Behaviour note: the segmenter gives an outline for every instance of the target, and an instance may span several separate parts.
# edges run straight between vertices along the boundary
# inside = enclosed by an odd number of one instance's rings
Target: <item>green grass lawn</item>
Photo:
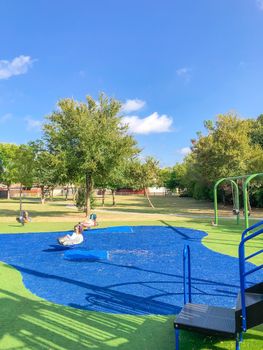
[[[65,349],[69,350],[92,349],[107,350],[111,349],[134,350],[170,350],[174,349],[173,321],[175,316],[140,316],[116,315],[80,310],[51,303],[34,295],[24,287],[20,273],[6,264],[0,263],[0,349],[7,350],[24,350]],[[209,234],[202,241],[207,247],[221,253],[236,256],[243,225],[237,226],[232,219],[222,220],[221,226],[215,227],[211,226],[210,219],[204,219],[196,217],[178,217],[171,214],[182,213],[174,207],[186,206],[186,200],[176,198],[173,207],[170,196],[166,203],[165,198],[154,200],[157,208],[153,212],[148,208],[144,198],[139,196],[130,198],[117,198],[120,202],[114,212],[98,212],[100,227],[112,225],[170,225],[187,227],[202,230]],[[73,225],[83,214],[77,212],[61,200],[41,205],[35,200],[26,201],[26,209],[32,212],[33,222],[23,227],[15,222],[18,205],[17,201],[0,201],[0,233],[41,232],[69,230]],[[182,332],[181,343],[181,349],[235,349],[234,341],[224,341],[219,338],[204,337],[200,335]],[[252,350],[258,350],[263,348],[262,326],[247,332],[244,336],[245,341],[241,345],[241,349]],[[262,240],[258,239],[248,246],[247,254],[262,247]],[[198,202],[191,200],[191,204],[185,212],[198,211]],[[209,215],[209,210],[210,203],[201,203],[200,212]],[[261,264],[259,256],[252,261],[256,264]],[[134,212],[142,213],[137,215],[131,215],[130,210],[134,207]],[[108,203],[104,209],[114,210]],[[127,207],[125,212],[125,202]]]

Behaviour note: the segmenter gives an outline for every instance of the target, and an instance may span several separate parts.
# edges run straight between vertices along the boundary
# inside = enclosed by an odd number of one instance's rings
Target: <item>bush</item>
[[[250,196],[250,202],[252,207],[256,207],[261,208],[263,207],[263,188],[258,188],[255,190],[251,191]]]
[[[86,192],[85,188],[81,187],[79,187],[77,191],[76,198],[76,205],[79,210],[85,211],[86,201]],[[90,202],[92,210],[93,209],[94,209],[95,204],[95,200],[93,194],[91,194]]]
[[[196,183],[195,183],[193,191],[193,198],[199,200],[211,199],[210,198],[209,191],[210,191],[209,187],[205,186],[204,184]]]

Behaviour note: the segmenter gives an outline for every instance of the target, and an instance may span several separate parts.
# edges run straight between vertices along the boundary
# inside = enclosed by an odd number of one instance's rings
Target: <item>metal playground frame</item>
[[[236,205],[237,213],[236,211],[237,220],[237,224],[239,224],[240,217],[239,204],[239,188],[237,182],[239,180],[243,180],[242,191],[243,189],[243,204],[244,208],[245,226],[247,229],[249,226],[249,220],[248,199],[248,186],[251,180],[257,177],[262,176],[263,178],[263,173],[254,173],[256,174],[245,175],[232,177],[228,177],[222,178],[217,181],[214,186],[214,222],[217,226],[218,224],[218,213],[217,192],[218,186],[223,182],[228,181],[233,185],[234,193],[235,194],[233,194]]]

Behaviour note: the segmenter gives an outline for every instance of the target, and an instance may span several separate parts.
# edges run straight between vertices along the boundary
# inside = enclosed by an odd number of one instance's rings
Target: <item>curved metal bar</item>
[[[235,201],[237,205],[237,208],[235,209],[238,209],[237,220],[237,224],[239,224],[240,215],[239,198],[239,190],[238,185],[235,181],[231,179],[232,180],[230,180],[233,185],[234,185],[235,189],[235,193],[232,195],[235,197]]]
[[[218,225],[218,213],[217,196],[217,191],[218,185],[224,181],[225,181],[225,178],[221,178],[223,179],[219,179],[214,186],[214,221],[215,225]]]
[[[252,226],[248,229],[245,230],[242,235],[242,239],[239,245],[239,262],[240,284],[241,305],[242,309],[242,331],[246,332],[247,328],[246,315],[246,298],[245,294],[246,286],[246,276],[263,268],[263,265],[258,266],[246,272],[245,265],[245,261],[253,256],[255,256],[255,253],[247,257],[245,255],[245,243],[250,240],[262,234],[263,234],[263,229],[259,229],[259,230],[247,236],[246,237],[246,233],[252,230],[252,229],[261,225],[263,225],[263,221],[261,221],[261,222],[257,224]]]
[[[244,207],[245,223],[245,227],[248,228],[249,226],[248,209],[248,185],[252,179],[258,176],[263,175],[263,174],[252,174],[247,177],[243,185],[243,193]]]
[[[228,177],[219,179],[215,184],[214,187],[214,222],[217,226],[218,222],[218,214],[217,195],[217,191],[218,185],[224,181],[231,181],[235,186],[238,203],[238,208],[239,206],[239,193],[238,186],[235,180],[241,179],[245,179],[243,186],[244,209],[245,221],[246,228],[250,227],[249,226],[248,211],[248,192],[247,190],[249,182],[254,178],[259,176],[263,176],[263,173],[257,173],[255,174],[245,175],[233,177]],[[239,214],[237,217],[237,223],[239,223]]]
[[[215,183],[214,188],[214,221],[215,225],[218,225],[218,210],[217,197],[217,193],[218,185],[223,182],[225,181],[229,181],[233,184],[235,189],[235,193],[232,195],[235,196],[235,197],[238,209],[239,211],[239,191],[237,183],[231,178],[221,178]],[[239,224],[239,221],[240,215],[238,212],[237,217],[237,224]]]
[[[245,229],[242,234],[242,240],[244,239],[247,233],[258,227],[263,225],[263,221],[260,221],[253,225],[248,228]]]

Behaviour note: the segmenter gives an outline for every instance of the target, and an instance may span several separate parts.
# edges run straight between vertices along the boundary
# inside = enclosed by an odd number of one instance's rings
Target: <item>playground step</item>
[[[178,316],[174,322],[175,329],[183,329],[193,331],[207,333],[205,334],[217,335],[225,337],[231,337],[231,338],[236,336],[235,321],[235,310],[226,308],[218,307],[211,306],[202,304],[194,304],[190,303],[185,305]]]
[[[263,295],[263,282],[256,284],[248,288],[247,287],[245,291],[249,293],[262,293]]]
[[[246,291],[245,295],[246,305],[246,310],[247,328],[252,328],[263,323],[263,293],[247,293]],[[238,323],[237,325],[237,329],[240,329],[241,325],[241,297],[239,292],[237,299],[236,310],[236,318]]]

